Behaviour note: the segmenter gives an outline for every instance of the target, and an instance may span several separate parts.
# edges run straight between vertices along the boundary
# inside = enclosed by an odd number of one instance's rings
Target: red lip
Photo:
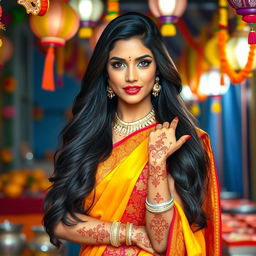
[[[141,89],[143,87],[139,86],[127,86],[123,88],[126,93],[130,95],[134,95],[138,93]]]

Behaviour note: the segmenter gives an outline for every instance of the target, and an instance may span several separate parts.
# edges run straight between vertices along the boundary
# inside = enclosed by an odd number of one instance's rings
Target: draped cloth
[[[113,150],[109,158],[103,162],[99,164],[96,176],[96,187],[86,199],[85,203],[85,207],[90,207],[89,215],[98,219],[111,222],[116,221],[120,221],[123,223],[130,222],[136,225],[145,225],[145,201],[147,194],[148,164],[148,139],[149,133],[153,130],[155,125],[152,125],[133,133],[113,146]],[[172,255],[205,256],[203,255],[217,256],[221,255],[221,244],[220,236],[221,232],[220,225],[220,209],[218,184],[212,152],[208,136],[205,132],[198,130],[198,135],[201,139],[204,147],[208,154],[210,159],[210,166],[208,172],[208,185],[203,206],[208,218],[207,224],[207,228],[194,232],[190,226],[181,206],[175,201],[173,218],[170,227],[166,255]],[[115,256],[119,255],[128,256],[137,255],[142,256],[151,254],[135,246],[121,246],[117,248],[107,245],[82,245],[80,253],[80,256],[91,256],[108,255]]]

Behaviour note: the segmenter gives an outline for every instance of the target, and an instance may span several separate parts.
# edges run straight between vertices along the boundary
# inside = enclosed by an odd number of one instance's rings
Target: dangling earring
[[[112,99],[115,95],[114,91],[108,86],[107,87],[107,97],[110,99]]]
[[[160,80],[158,76],[156,76],[155,81],[155,83],[153,87],[152,94],[153,96],[157,97],[158,96],[161,89],[161,85],[159,84],[159,80]]]

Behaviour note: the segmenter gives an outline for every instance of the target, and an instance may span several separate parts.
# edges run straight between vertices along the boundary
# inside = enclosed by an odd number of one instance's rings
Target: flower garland
[[[197,62],[194,64],[197,66],[196,71],[197,69],[196,79],[194,83],[191,82],[188,75],[187,74],[187,79],[190,86],[192,92],[198,96],[200,96],[198,93],[199,84],[200,78],[203,72],[203,48],[200,44],[196,42],[182,19],[179,19],[177,23],[177,25],[179,28],[183,37],[188,42],[189,46],[193,48],[195,51],[197,55]]]
[[[220,59],[221,67],[221,71],[229,76],[233,84],[239,84],[245,80],[249,75],[252,69],[254,58],[256,46],[255,44],[251,44],[248,59],[246,64],[244,68],[238,72],[234,71],[230,65],[227,59],[226,54],[226,47],[228,36],[227,31],[225,30],[220,30],[218,33],[218,43]]]
[[[227,59],[226,51],[226,47],[228,38],[227,26],[228,16],[227,2],[224,0],[219,0],[219,27],[220,31],[218,33],[218,44],[220,60],[220,65],[222,76],[221,81],[221,85],[224,85],[224,74],[227,74],[230,78],[231,82],[234,84],[239,84],[245,80],[249,75],[252,69],[254,58],[256,46],[255,44],[251,44],[247,62],[244,68],[238,72],[234,71],[232,67],[230,65]]]

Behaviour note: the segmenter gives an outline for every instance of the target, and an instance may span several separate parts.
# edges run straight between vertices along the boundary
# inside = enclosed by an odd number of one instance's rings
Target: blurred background
[[[255,74],[256,62],[254,57],[256,38],[254,30],[256,18],[254,18],[256,1],[229,1],[233,7],[225,0],[135,0],[42,0],[1,0],[0,5],[0,164],[0,256],[8,249],[11,255],[78,255],[79,245],[65,242],[61,252],[51,246],[48,238],[41,226],[44,196],[50,184],[48,178],[53,170],[53,156],[59,142],[59,134],[66,123],[72,117],[71,108],[74,99],[80,88],[80,82],[94,47],[100,34],[108,22],[120,14],[130,11],[142,12],[152,18],[159,27],[172,57],[181,75],[183,83],[182,95],[189,109],[198,121],[198,126],[210,134],[220,184],[223,225],[223,255],[256,255],[256,156],[256,104]],[[236,14],[243,8],[243,16]]]

